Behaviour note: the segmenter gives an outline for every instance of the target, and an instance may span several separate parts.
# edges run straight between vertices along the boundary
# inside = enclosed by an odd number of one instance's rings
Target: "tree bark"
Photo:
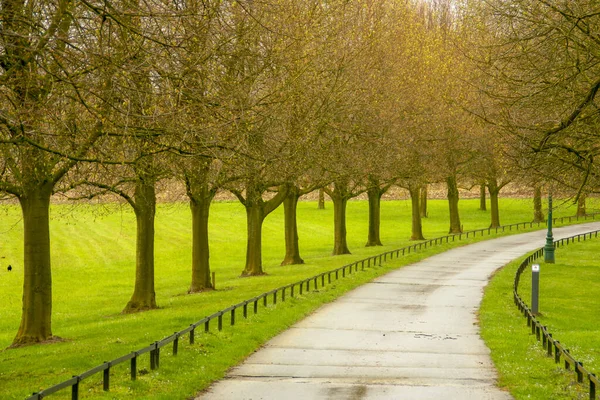
[[[427,218],[428,216],[427,206],[428,194],[428,185],[424,185],[421,187],[420,194],[420,202],[419,206],[420,212],[420,217],[423,218]]]
[[[245,266],[241,276],[255,276],[264,275],[262,264],[262,226],[264,219],[282,203],[287,195],[288,187],[282,187],[279,191],[276,196],[267,201],[262,200],[262,193],[251,180],[246,186],[246,197],[243,201],[246,210],[247,220],[247,249]],[[242,195],[237,195],[240,200]]]
[[[189,200],[192,217],[192,274],[191,285],[188,293],[195,293],[215,288],[211,280],[209,238],[208,227],[210,207],[217,190],[209,181],[209,176],[212,160],[205,158],[198,158],[192,161],[191,169],[185,177],[186,189]]]
[[[380,208],[381,204],[381,198],[383,193],[378,184],[374,185],[371,185],[367,191],[368,197],[369,217],[368,240],[366,244],[367,247],[374,246],[383,246],[380,237],[380,230],[381,212]]]
[[[29,189],[23,196],[19,196],[19,201],[22,209],[24,229],[24,276],[22,304],[22,315],[19,329],[11,346],[19,346],[33,343],[37,343],[52,339],[51,317],[52,311],[52,289],[49,224],[49,207],[53,186],[51,182]]]
[[[495,178],[488,180],[488,188],[490,196],[491,220],[490,228],[495,228],[500,227],[499,208],[499,194],[500,188],[497,183],[497,180]]]
[[[421,194],[418,186],[409,185],[409,191],[411,199],[412,211],[412,227],[411,236],[410,240],[423,240],[425,239],[423,235],[422,228],[421,212],[420,201]]]
[[[284,210],[284,223],[285,237],[286,253],[281,265],[287,265],[304,264],[304,260],[300,257],[298,232],[297,225],[297,206],[299,198],[300,197],[298,188],[295,186],[291,186],[287,195],[283,202]]]
[[[459,195],[457,183],[455,176],[450,176],[446,178],[447,188],[447,195],[449,206],[450,226],[449,233],[461,233],[462,229],[460,220],[458,204],[459,200]]]
[[[536,186],[535,188],[534,186],[534,195],[533,199],[534,207],[534,217],[533,222],[544,222],[545,218],[544,214],[542,210],[541,187],[540,186]]]
[[[210,207],[214,194],[207,189],[205,195],[197,196],[190,200],[190,205],[192,217],[192,276],[191,285],[188,293],[196,293],[214,288],[211,280],[208,226]]]
[[[319,190],[318,205],[318,209],[325,209],[325,193],[322,187]]]
[[[480,200],[480,204],[479,208],[481,211],[485,211],[487,210],[486,203],[486,186],[485,182],[480,185],[480,197],[479,195]]]
[[[122,313],[129,313],[143,311],[157,308],[155,296],[154,261],[154,226],[156,202],[156,196],[154,182],[146,182],[140,178],[136,184],[135,193],[135,204],[134,209],[137,223],[136,246],[136,270],[134,290],[133,295],[124,309]]]
[[[581,194],[578,200],[577,206],[577,210],[576,215],[579,217],[585,216],[586,214],[586,196],[585,194]]]
[[[265,274],[262,267],[262,226],[264,219],[263,207],[257,202],[252,202],[246,204],[247,226],[247,245],[246,262],[245,267],[242,273],[242,276],[257,276]]]
[[[336,255],[351,254],[348,247],[347,242],[346,217],[346,208],[348,199],[344,196],[336,196],[332,197],[334,208],[334,247],[332,255]]]

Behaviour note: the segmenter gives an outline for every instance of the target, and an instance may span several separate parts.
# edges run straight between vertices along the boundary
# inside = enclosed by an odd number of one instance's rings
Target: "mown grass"
[[[526,325],[526,321],[514,305],[512,298],[513,279],[521,259],[511,263],[498,272],[486,289],[480,313],[482,335],[492,353],[492,357],[499,371],[499,383],[510,391],[516,399],[589,399],[587,384],[577,385],[575,373],[564,370],[564,364],[555,364],[554,359],[546,356],[544,350]],[[597,256],[600,251],[599,239],[594,239],[558,248],[555,253],[556,264],[545,264],[542,259],[535,260],[540,264],[540,276],[539,319],[562,344],[569,348],[572,355],[592,372],[600,372],[600,327],[598,323],[598,308],[600,304],[600,267]],[[518,294],[531,305],[531,274],[529,269],[523,273]]]
[[[410,203],[406,201],[387,201],[382,204],[382,233],[383,247],[365,248],[368,214],[366,201],[354,201],[348,205],[348,242],[353,255],[330,257],[333,244],[332,207],[329,202],[325,210],[318,210],[315,202],[302,202],[299,206],[299,224],[300,244],[306,265],[279,267],[284,254],[282,209],[278,210],[264,222],[263,261],[268,276],[254,278],[239,278],[244,263],[245,247],[245,214],[241,205],[233,202],[215,203],[211,210],[211,262],[218,290],[194,295],[186,295],[190,279],[190,247],[191,225],[187,204],[165,204],[158,208],[156,226],[156,292],[160,310],[129,315],[119,314],[132,292],[134,273],[135,222],[131,211],[127,206],[53,205],[51,225],[54,303],[53,310],[53,332],[65,342],[0,351],[0,393],[2,398],[23,398],[32,392],[50,386],[101,363],[145,346],[221,309],[264,292],[368,256],[407,245],[410,234]],[[160,369],[142,374],[135,383],[128,380],[126,366],[115,367],[113,373],[111,392],[103,394],[99,375],[83,382],[82,393],[90,392],[102,398],[186,398],[204,388],[274,335],[324,303],[388,270],[448,248],[439,247],[351,277],[316,293],[272,307],[247,321],[239,321],[235,328],[203,335],[194,346],[183,346],[176,363],[163,354]],[[22,290],[22,230],[19,207],[6,205],[0,208],[0,318],[0,349],[9,346],[19,325]],[[424,220],[424,234],[429,238],[446,235],[448,227],[447,201],[429,201],[429,218]],[[501,202],[502,222],[506,224],[530,220],[531,200],[505,199]],[[489,212],[479,212],[476,199],[460,202],[463,223],[466,230],[489,226]],[[573,215],[573,209],[565,207],[554,216]],[[69,398],[67,390],[52,398]],[[13,264],[13,272],[6,272],[6,264]],[[140,369],[148,369],[140,359]]]

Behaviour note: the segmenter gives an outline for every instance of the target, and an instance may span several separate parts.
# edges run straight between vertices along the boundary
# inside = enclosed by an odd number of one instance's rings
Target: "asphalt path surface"
[[[512,260],[544,245],[545,230],[484,241],[454,249],[391,272],[350,292],[320,309],[273,339],[200,395],[196,400],[325,399],[426,399],[497,400],[513,399],[510,395],[496,386],[496,372],[489,356],[489,350],[480,337],[476,315],[486,285],[492,273]],[[558,239],[600,228],[599,222],[554,229],[554,238]]]

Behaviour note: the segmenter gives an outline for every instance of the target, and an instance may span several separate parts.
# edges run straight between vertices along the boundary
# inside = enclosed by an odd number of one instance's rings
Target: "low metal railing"
[[[536,335],[537,340],[542,342],[542,346],[548,357],[553,357],[556,364],[561,363],[561,356],[564,362],[564,369],[569,370],[572,368],[576,376],[578,383],[584,383],[584,376],[589,381],[589,400],[596,400],[597,397],[596,390],[600,382],[595,374],[586,369],[583,365],[583,363],[578,361],[560,341],[556,340],[548,330],[535,316],[532,311],[518,294],[518,287],[521,275],[532,262],[544,255],[544,249],[540,248],[524,260],[520,265],[515,276],[513,288],[514,302],[520,311],[527,320],[527,326],[531,328],[531,333]],[[570,243],[584,241],[593,237],[597,238],[600,230],[589,232],[588,233],[580,234],[554,241],[554,248],[567,245]]]
[[[445,236],[419,242],[405,247],[369,257],[291,284],[277,288],[214,313],[159,341],[154,342],[148,346],[113,360],[105,362],[91,369],[53,386],[32,394],[26,400],[39,400],[71,386],[72,400],[79,400],[79,388],[81,381],[101,372],[103,376],[103,391],[110,391],[110,371],[112,367],[130,361],[130,380],[137,380],[137,372],[138,358],[149,352],[150,370],[159,369],[160,357],[160,350],[168,345],[172,345],[173,356],[177,356],[180,339],[188,335],[190,344],[194,344],[196,331],[209,332],[212,321],[216,321],[218,330],[222,331],[224,323],[223,319],[229,314],[229,325],[234,327],[236,319],[236,311],[241,310],[243,318],[247,318],[249,305],[255,315],[259,309],[259,304],[262,300],[263,307],[267,307],[271,297],[271,305],[277,304],[278,299],[285,302],[286,296],[294,297],[310,290],[311,285],[316,290],[319,284],[323,287],[327,284],[331,284],[333,278],[338,279],[354,272],[378,265],[390,259],[436,245],[467,238],[487,234],[516,230],[542,225],[544,223],[522,222],[494,228],[484,228]],[[563,217],[554,219],[554,223],[562,223],[567,219],[570,223],[575,218],[578,222],[581,217]],[[583,220],[594,219],[600,213],[587,215]]]

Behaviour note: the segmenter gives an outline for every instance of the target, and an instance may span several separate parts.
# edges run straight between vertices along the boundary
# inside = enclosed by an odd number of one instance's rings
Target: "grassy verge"
[[[526,321],[518,311],[512,300],[512,289],[513,279],[521,259],[509,264],[497,273],[486,290],[480,312],[482,335],[492,353],[492,358],[499,372],[499,384],[509,390],[516,399],[589,399],[586,385],[577,385],[574,372],[565,372],[562,364],[555,364],[553,358],[546,357],[544,350],[526,325]],[[600,286],[594,284],[600,280],[600,268],[597,257],[600,247],[599,239],[573,244],[556,249],[556,264],[540,263],[540,321],[547,326],[553,337],[568,347],[575,358],[583,362],[587,369],[600,373],[600,327],[597,323],[597,311],[600,304]],[[521,297],[530,303],[531,274],[526,271],[522,276],[519,291]]]
[[[238,203],[216,203],[212,209],[210,226],[212,267],[217,276],[217,291],[186,296],[189,279],[191,225],[187,204],[162,205],[157,212],[156,263],[156,289],[160,310],[132,315],[119,314],[133,291],[135,224],[130,208],[115,206],[53,206],[51,227],[54,294],[53,332],[67,342],[0,351],[0,393],[2,398],[20,399],[37,390],[50,386],[99,364],[145,346],[227,306],[264,292],[368,256],[407,245],[410,234],[410,203],[406,201],[389,201],[382,204],[382,233],[383,247],[365,248],[368,210],[366,202],[359,201],[348,204],[348,242],[353,255],[330,257],[333,241],[331,204],[324,210],[318,210],[314,202],[299,204],[299,224],[300,244],[306,265],[279,267],[284,252],[282,210],[278,210],[265,221],[263,259],[268,276],[241,279],[245,250],[245,213]],[[125,367],[115,367],[111,392],[107,394],[101,392],[100,375],[84,382],[81,390],[107,398],[186,398],[203,388],[257,348],[260,344],[324,303],[388,270],[447,249],[446,244],[365,273],[357,274],[326,289],[309,295],[302,301],[288,301],[220,333],[203,335],[194,346],[183,346],[176,363],[164,355],[160,370],[143,373],[137,382],[128,381]],[[13,206],[3,206],[0,210],[0,263],[13,265],[13,272],[7,273],[5,267],[0,268],[0,349],[10,344],[19,324],[22,277],[22,229],[19,209]],[[429,238],[446,235],[448,227],[447,201],[429,201],[429,217],[424,222],[424,233]],[[531,200],[506,199],[501,202],[503,224],[530,220]],[[486,227],[489,223],[489,213],[479,211],[477,200],[461,201],[462,218],[465,230]],[[573,209],[565,209],[555,216],[573,215]],[[69,398],[69,390],[52,398]],[[466,241],[449,244],[461,245]]]

